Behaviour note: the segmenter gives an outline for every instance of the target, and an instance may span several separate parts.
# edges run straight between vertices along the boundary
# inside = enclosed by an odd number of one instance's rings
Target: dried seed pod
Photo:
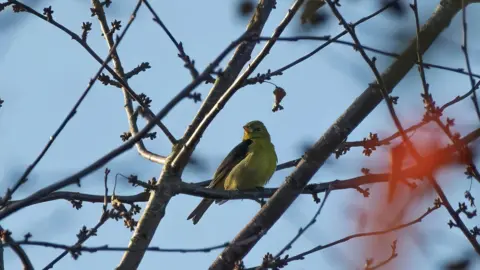
[[[286,95],[286,94],[285,90],[282,88],[277,86],[273,92],[274,96],[274,104],[272,110],[274,112],[279,111],[277,110],[282,110],[284,109],[282,105],[279,104]]]

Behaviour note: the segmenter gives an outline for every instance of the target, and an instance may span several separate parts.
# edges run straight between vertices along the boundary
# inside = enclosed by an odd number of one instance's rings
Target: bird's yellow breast
[[[247,156],[235,166],[225,179],[224,186],[225,190],[246,189],[252,189],[258,187],[263,187],[268,182],[275,171],[277,162],[277,158],[273,144],[269,140],[263,139],[252,139],[252,144],[250,144]]]

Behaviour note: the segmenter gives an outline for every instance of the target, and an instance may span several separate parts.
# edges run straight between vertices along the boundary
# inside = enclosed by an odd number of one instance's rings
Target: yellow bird
[[[264,124],[260,121],[255,120],[248,123],[243,127],[244,133],[242,142],[232,149],[216,170],[213,179],[209,184],[208,188],[222,189],[227,190],[238,190],[253,189],[258,187],[262,187],[268,182],[275,171],[277,162],[277,158],[274,146],[271,142],[270,136]],[[214,201],[213,199],[204,198],[188,217],[187,220],[192,220],[196,225],[206,211]],[[216,200],[216,203],[222,204],[226,200]]]

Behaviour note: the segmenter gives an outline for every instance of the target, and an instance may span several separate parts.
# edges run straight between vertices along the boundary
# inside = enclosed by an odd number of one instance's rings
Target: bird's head
[[[266,139],[270,140],[270,135],[267,130],[266,126],[260,121],[256,120],[250,122],[243,126],[244,131],[243,140],[254,139]]]

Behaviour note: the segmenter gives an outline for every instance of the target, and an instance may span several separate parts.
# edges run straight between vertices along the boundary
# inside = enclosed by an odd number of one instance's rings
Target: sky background
[[[60,30],[29,14],[15,14],[9,8],[0,13],[0,97],[6,101],[0,111],[0,190],[3,194],[35,158],[74,104],[100,66],[83,48]],[[243,123],[257,119],[263,121],[270,131],[281,164],[302,155],[301,146],[316,141],[367,86],[375,78],[359,53],[344,45],[333,44],[271,81],[287,90],[283,111],[271,113],[274,86],[267,84],[248,86],[237,92],[205,132],[195,152],[204,165],[204,169],[188,168],[182,177],[186,182],[196,182],[209,179],[224,156],[241,140]],[[121,90],[97,82],[66,128],[14,198],[18,199],[77,172],[122,143],[119,136],[128,129]],[[247,20],[237,16],[237,1],[152,1],[152,6],[201,71],[228,45],[244,31]],[[192,79],[179,58],[175,47],[145,8],[141,8],[135,21],[118,49],[125,70],[129,71],[146,60],[153,67],[128,82],[137,93],[146,93],[152,100],[152,111],[157,112]],[[230,202],[220,207],[214,205],[196,226],[185,219],[201,199],[179,194],[172,199],[150,245],[165,248],[201,248],[230,241],[259,210],[259,204],[247,200]],[[83,224],[89,229],[97,223],[102,211],[101,204],[84,203],[80,210],[73,209],[70,203],[62,200],[37,205],[20,211],[2,221],[2,226],[12,231],[14,239],[20,239],[29,231],[35,239],[73,245]],[[450,230],[447,225],[449,217],[445,209],[440,209],[415,226],[418,232],[414,237],[424,241],[425,248],[419,248],[411,237],[399,237],[396,263],[407,269],[437,269],[446,261],[472,249],[459,230]],[[354,190],[333,191],[317,221],[286,254],[294,255],[321,244],[326,244],[356,232],[356,215],[372,201]],[[246,267],[258,265],[267,252],[275,254],[310,220],[318,207],[309,196],[301,195],[244,259]],[[403,17],[385,13],[357,27],[357,33],[364,45],[399,53],[415,32],[414,16],[409,8]],[[385,254],[365,254],[360,239],[354,239],[291,263],[284,269],[360,269],[368,256],[380,261],[388,257],[391,248],[385,245]],[[52,5],[54,19],[80,35],[82,22],[93,22],[87,43],[103,58],[109,52],[96,19],[91,16],[89,1],[24,1],[41,13],[44,7]],[[331,157],[310,182],[317,183],[359,176],[362,166],[378,172],[385,168],[387,149],[378,150],[369,158],[362,156],[360,147],[337,159]],[[465,63],[461,50],[461,13],[425,55],[425,62],[464,68]],[[221,250],[208,253],[185,254],[148,252],[138,269],[207,269]],[[396,109],[405,127],[420,120],[423,106],[419,93],[423,90],[415,67],[393,91],[400,99]],[[468,76],[431,69],[427,73],[427,79],[437,104],[442,104],[470,90]],[[109,190],[113,190],[114,174],[136,174],[145,181],[160,174],[161,166],[143,159],[133,148],[106,165],[110,169]],[[300,42],[278,42],[254,73],[278,69],[311,51],[322,43],[317,41]],[[53,269],[113,269],[120,262],[123,252],[83,253],[76,262],[69,254]],[[350,136],[348,140],[361,140],[371,132],[377,132],[382,139],[396,130],[383,102]],[[85,245],[127,246],[132,233],[120,222],[110,220]],[[182,135],[201,105],[185,99],[163,121],[177,138]],[[470,184],[460,169],[444,171],[438,178],[453,205],[457,205]],[[456,119],[456,128],[463,136],[479,125],[469,99],[447,110],[448,117]],[[473,71],[480,73],[480,37],[474,34],[480,22],[473,14],[480,12],[480,6],[471,5],[468,10],[470,56]],[[375,1],[343,0],[341,10],[347,21],[354,22],[380,8]],[[297,16],[282,36],[304,34],[335,35],[343,30],[333,18],[322,27],[310,32],[300,32]],[[42,269],[62,251],[41,247],[25,247],[35,267]],[[66,189],[103,195],[103,168],[83,179],[81,189],[72,186]],[[118,19],[125,26],[136,1],[114,1],[106,13],[109,20]],[[264,29],[263,37],[271,34],[294,1],[279,0]],[[172,147],[159,129],[156,140],[145,142],[149,150],[165,156]],[[5,269],[20,269],[20,261],[10,249],[5,249]],[[421,24],[429,17],[438,1],[420,1]],[[278,187],[291,172],[292,168],[275,173],[267,187]],[[142,191],[119,179],[117,195],[135,194]],[[433,196],[411,211],[411,219],[420,216],[432,202]],[[378,55],[378,68],[382,71],[394,60]],[[198,89],[205,98],[211,85],[202,84]],[[472,195],[478,194],[478,184],[473,182]],[[465,221],[469,226],[478,225],[478,219]],[[256,46],[253,56],[263,47],[263,43]],[[223,67],[231,55],[222,62]]]

